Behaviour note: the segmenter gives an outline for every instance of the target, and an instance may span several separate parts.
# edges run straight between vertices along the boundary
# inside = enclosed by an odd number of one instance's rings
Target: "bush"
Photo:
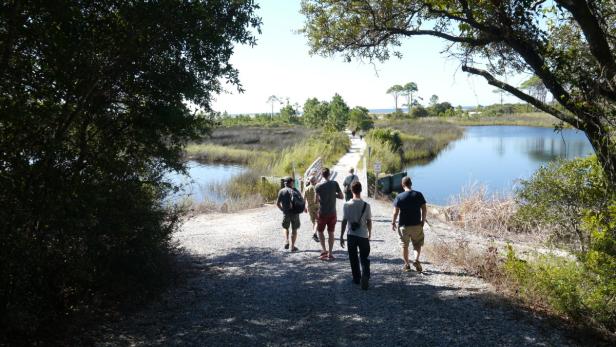
[[[325,131],[324,132],[299,143],[281,152],[280,159],[273,164],[272,174],[283,176],[291,174],[294,167],[296,174],[302,175],[311,163],[320,156],[323,160],[325,166],[332,166],[337,160],[349,150],[350,146],[350,140],[344,133]]]
[[[427,109],[424,107],[420,105],[414,106],[411,112],[411,116],[416,118],[427,117],[430,115]]]
[[[554,240],[573,246],[578,250],[585,251],[590,247],[590,235],[582,226],[582,218],[589,212],[597,213],[607,208],[610,199],[607,193],[607,189],[602,170],[595,156],[567,161],[562,160],[551,163],[535,172],[529,180],[522,180],[520,188],[515,192],[520,206],[516,215],[517,219],[538,225],[551,231]]]
[[[60,333],[65,321],[79,313],[81,318],[110,302],[106,299],[141,299],[165,281],[167,255],[172,252],[171,235],[178,225],[179,210],[165,206],[165,197],[174,189],[164,178],[168,171],[184,171],[182,149],[187,142],[205,135],[212,124],[209,117],[194,114],[189,106],[209,110],[212,98],[227,84],[239,85],[237,70],[228,62],[236,44],[253,43],[261,21],[254,13],[259,6],[250,1],[134,2],[109,0],[102,3],[93,1],[37,2],[3,2],[0,14],[0,38],[3,54],[0,94],[0,340],[14,333],[19,345],[42,345],[35,337],[36,332]]]
[[[538,305],[569,317],[576,323],[592,327],[612,334],[616,334],[616,301],[614,297],[616,290],[616,279],[613,275],[615,270],[613,262],[611,268],[602,267],[600,272],[593,271],[592,261],[583,262],[556,256],[541,256],[537,259],[529,261],[519,260],[510,245],[504,267],[504,272],[508,280],[506,285],[522,299],[534,305]],[[615,261],[612,256],[611,261]]]

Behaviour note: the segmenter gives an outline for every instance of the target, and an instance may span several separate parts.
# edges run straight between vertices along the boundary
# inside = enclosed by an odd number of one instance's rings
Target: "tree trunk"
[[[604,127],[591,120],[587,120],[586,125],[583,130],[586,134],[592,146],[603,169],[607,181],[609,193],[612,193],[616,192],[616,145],[611,137],[610,132],[605,130]]]

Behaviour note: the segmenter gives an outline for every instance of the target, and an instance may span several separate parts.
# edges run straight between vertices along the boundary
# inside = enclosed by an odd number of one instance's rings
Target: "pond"
[[[472,185],[484,185],[489,193],[510,194],[519,180],[528,178],[541,166],[558,158],[570,159],[589,155],[594,152],[584,133],[573,129],[565,129],[561,132],[556,132],[551,128],[546,128],[515,126],[474,126],[465,128],[465,134],[463,138],[452,143],[433,160],[426,164],[411,165],[405,169],[413,181],[413,188],[423,193],[429,203],[445,206],[451,202],[451,198]]]
[[[200,163],[196,161],[187,161],[187,167],[188,175],[182,175],[175,173],[169,174],[169,177],[173,183],[181,185],[182,191],[174,196],[179,197],[189,196],[194,202],[199,203],[206,200],[217,203],[223,203],[227,198],[215,188],[220,187],[234,177],[246,171],[246,168],[240,165],[228,164],[224,164]]]

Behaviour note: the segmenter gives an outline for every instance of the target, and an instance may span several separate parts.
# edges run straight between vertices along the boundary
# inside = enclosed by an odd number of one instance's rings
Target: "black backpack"
[[[289,212],[296,214],[303,213],[305,209],[305,202],[301,194],[297,189],[293,188],[287,188],[290,190],[291,200],[291,206]]]

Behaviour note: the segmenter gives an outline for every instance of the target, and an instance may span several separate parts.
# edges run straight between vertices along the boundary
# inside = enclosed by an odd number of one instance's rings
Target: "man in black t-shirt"
[[[424,242],[424,236],[423,227],[426,220],[427,213],[426,202],[421,192],[415,191],[411,189],[412,183],[409,177],[402,178],[402,186],[404,191],[397,196],[394,201],[394,208],[392,220],[392,230],[397,231],[400,238],[400,243],[402,247],[402,257],[404,261],[403,271],[408,272],[410,268],[408,247],[412,241],[414,252],[414,260],[413,265],[419,273],[423,270],[419,261],[420,252]],[[399,215],[398,227],[396,227],[396,221]]]

